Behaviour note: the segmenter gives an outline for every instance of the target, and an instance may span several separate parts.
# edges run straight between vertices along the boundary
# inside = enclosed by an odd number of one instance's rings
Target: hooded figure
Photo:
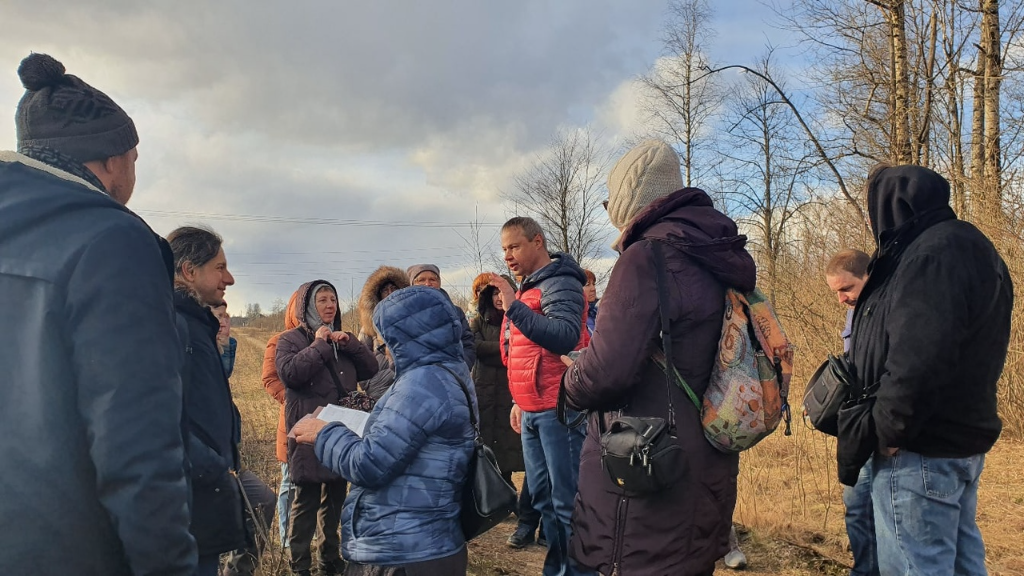
[[[329,282],[318,280],[299,287],[294,313],[298,327],[282,334],[277,343],[276,366],[281,380],[287,388],[285,405],[286,425],[290,430],[299,419],[328,404],[336,404],[349,393],[356,390],[358,381],[370,378],[377,372],[378,366],[372,352],[350,333],[342,334],[335,289]],[[288,439],[289,474],[296,490],[291,511],[291,528],[289,540],[292,571],[310,570],[312,561],[311,546],[319,514],[321,527],[320,559],[322,571],[329,573],[340,573],[338,522],[346,491],[346,483],[342,478],[320,464],[310,445],[296,443],[294,439]],[[316,336],[321,327],[326,327],[329,334],[326,338]],[[319,303],[317,297],[326,291],[327,299]]]
[[[755,287],[756,267],[734,222],[713,207],[710,197],[700,189],[682,187],[677,155],[667,144],[649,140],[628,153],[616,165],[609,175],[609,216],[622,233],[617,243],[621,252],[601,301],[600,329],[567,372],[563,383],[570,407],[592,410],[580,462],[578,496],[573,517],[571,554],[582,565],[607,574],[669,574],[682,576],[712,573],[716,561],[729,551],[729,535],[736,494],[739,455],[719,453],[704,437],[700,414],[679,386],[667,387],[665,374],[651,358],[661,345],[658,289],[653,246],[660,243],[667,270],[668,313],[674,346],[671,361],[700,398],[709,382],[721,334],[726,287],[748,292]],[[607,428],[611,412],[621,410],[623,415],[668,418],[667,393],[673,400],[678,442],[687,458],[681,482],[656,494],[633,497],[614,484],[602,466],[600,433]]]
[[[346,560],[374,566],[400,567],[416,563],[418,574],[466,574],[466,545],[459,521],[463,492],[476,435],[470,420],[470,410],[476,410],[474,388],[463,358],[460,317],[448,298],[435,289],[413,287],[395,292],[377,306],[373,316],[375,326],[394,358],[397,379],[376,405],[367,422],[362,439],[342,424],[329,424],[320,431],[315,442],[316,454],[330,469],[348,479],[353,485],[343,511],[343,550]],[[466,386],[470,400],[461,388],[459,380]]]
[[[521,436],[509,426],[509,415],[513,403],[508,383],[508,372],[502,361],[500,348],[501,336],[501,326],[505,316],[503,308],[495,306],[495,295],[500,296],[496,287],[484,284],[477,296],[477,313],[471,323],[471,329],[474,335],[477,361],[472,371],[473,379],[476,386],[480,412],[480,427],[483,440],[494,452],[501,470],[510,480],[512,472],[524,470]],[[515,287],[513,280],[506,276],[506,280]]]
[[[957,573],[985,573],[984,548],[975,519],[978,481],[986,454],[1002,431],[995,396],[1008,349],[1014,290],[1007,267],[990,241],[975,226],[957,219],[949,206],[949,183],[930,169],[916,166],[880,167],[875,169],[868,178],[868,210],[878,249],[869,267],[870,276],[856,304],[850,357],[860,386],[869,396],[866,401],[841,411],[837,455],[840,480],[852,486],[861,467],[870,457],[873,471],[872,498],[874,502],[880,572],[930,574]]]
[[[386,345],[373,326],[372,315],[377,305],[391,293],[409,286],[409,280],[405,272],[398,268],[387,266],[381,266],[371,274],[363,286],[358,303],[358,310],[360,322],[360,341],[374,352],[379,368],[377,374],[370,379],[359,383],[364,392],[377,401],[394,381],[395,375],[393,363],[386,353]]]

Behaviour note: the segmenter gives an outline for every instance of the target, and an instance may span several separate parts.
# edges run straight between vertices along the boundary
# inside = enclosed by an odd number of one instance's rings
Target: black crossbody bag
[[[515,509],[517,500],[517,490],[504,479],[492,450],[483,443],[478,422],[468,390],[462,379],[446,366],[439,364],[437,365],[451,374],[458,382],[466,397],[471,422],[475,432],[474,451],[470,459],[468,473],[463,490],[460,518],[462,529],[467,542],[483,534],[510,516]]]
[[[804,417],[815,429],[832,436],[838,436],[838,415],[843,403],[850,399],[851,391],[857,383],[852,375],[852,368],[845,354],[837,357],[830,354],[809,380],[803,399]]]
[[[660,243],[652,241],[657,277],[662,346],[666,359],[664,369],[669,418],[632,416],[619,415],[612,419],[607,430],[604,429],[604,414],[598,415],[602,464],[614,484],[629,494],[641,495],[659,492],[678,482],[686,473],[684,452],[678,444],[674,408],[671,391],[673,386],[670,364],[672,356],[672,347],[668,309],[666,267]]]

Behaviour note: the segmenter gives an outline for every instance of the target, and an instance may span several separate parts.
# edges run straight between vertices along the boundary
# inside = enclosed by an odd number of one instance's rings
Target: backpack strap
[[[701,402],[678,371],[672,360],[672,348],[668,304],[666,265],[660,241],[652,240],[652,248],[654,253],[660,315],[661,321],[662,350],[663,358],[659,358],[659,354],[655,353],[654,361],[662,367],[666,375],[666,381],[670,390],[672,382],[683,389],[699,412],[701,411]],[[669,393],[668,398],[669,406],[670,424],[674,429],[674,412],[671,397]]]

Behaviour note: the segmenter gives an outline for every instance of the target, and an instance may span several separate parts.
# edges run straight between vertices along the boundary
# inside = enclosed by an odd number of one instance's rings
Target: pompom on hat
[[[646,140],[627,152],[615,165],[609,173],[608,184],[609,197],[607,207],[608,214],[611,222],[617,229],[622,230],[652,202],[684,188],[679,162],[679,156],[671,146],[661,140]]]
[[[134,122],[110,97],[73,75],[67,74],[62,63],[47,54],[32,53],[20,62],[18,74],[26,91],[18,105],[15,117],[18,149],[22,151],[29,148],[50,148],[84,163],[121,155],[136,147],[139,141]]]

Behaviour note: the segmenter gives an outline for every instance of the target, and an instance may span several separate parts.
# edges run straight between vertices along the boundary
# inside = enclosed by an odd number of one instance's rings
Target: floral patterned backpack
[[[785,435],[791,435],[791,417],[788,395],[793,366],[793,349],[769,301],[758,289],[745,293],[728,288],[721,340],[708,386],[701,401],[673,366],[678,385],[684,390],[701,413],[705,437],[718,451],[736,453],[749,449],[776,430],[781,421],[786,421]]]

